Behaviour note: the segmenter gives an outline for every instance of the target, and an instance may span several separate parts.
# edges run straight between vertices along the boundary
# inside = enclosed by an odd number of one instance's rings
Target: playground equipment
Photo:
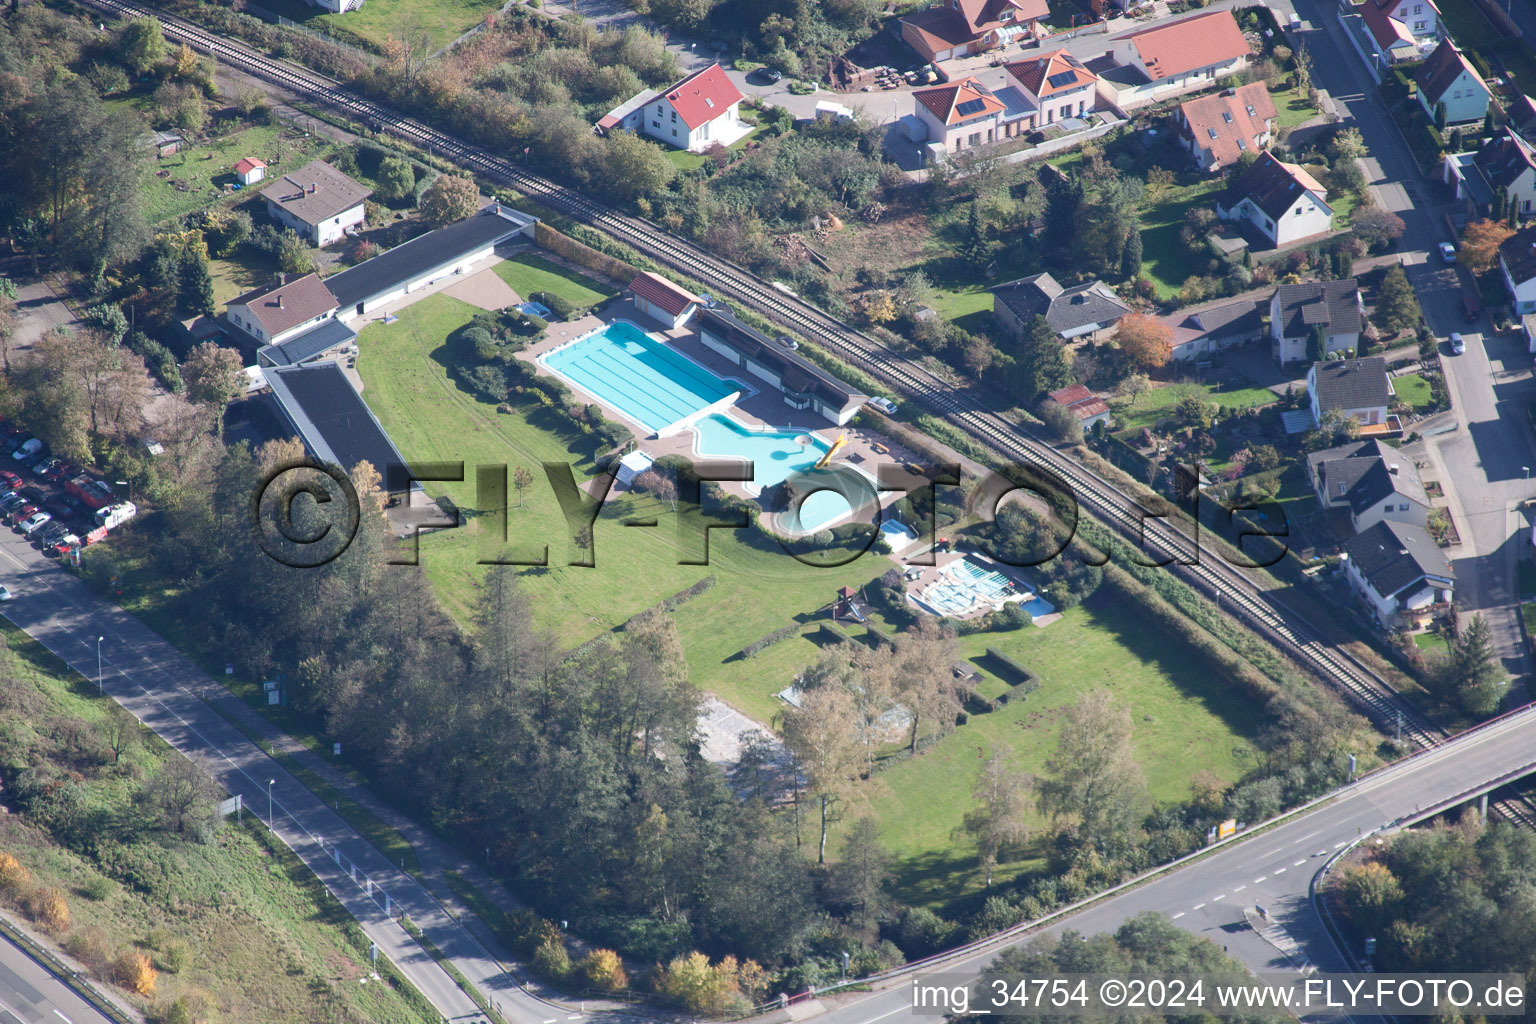
[[[825,468],[833,458],[848,442],[848,436],[844,433],[836,439],[825,454],[814,464],[813,469],[819,470]]]

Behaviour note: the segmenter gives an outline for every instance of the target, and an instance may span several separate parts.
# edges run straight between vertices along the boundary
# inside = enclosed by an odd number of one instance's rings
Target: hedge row
[[[541,220],[536,225],[536,244],[580,265],[593,270],[616,282],[623,284],[632,280],[640,273],[635,267],[628,263],[603,253],[556,230]]]
[[[680,606],[712,588],[717,582],[717,576],[710,574],[689,587],[682,590],[665,599],[657,605],[656,609],[669,612],[674,611]]]
[[[823,623],[821,627],[822,634],[834,643],[850,643],[851,639],[846,632],[836,625],[832,623]]]
[[[1020,663],[997,649],[993,647],[988,647],[985,654],[996,663],[1002,666],[1016,677],[1012,680],[1004,680],[1015,686],[1028,686],[1027,692],[1031,692],[1038,687],[1039,682],[1038,677]]]
[[[763,637],[745,646],[738,654],[743,658],[750,658],[754,657],[763,650],[796,634],[802,626],[797,622],[792,622],[787,625],[778,629]]]
[[[876,628],[872,625],[867,626],[867,634],[872,642],[872,646],[877,649],[884,646],[896,647],[896,640],[894,635],[886,633]]]

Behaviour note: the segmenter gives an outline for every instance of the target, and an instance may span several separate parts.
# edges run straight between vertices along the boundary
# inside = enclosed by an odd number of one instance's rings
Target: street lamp
[[[269,804],[269,810],[268,819],[269,831],[273,829],[273,818],[272,787],[275,783],[275,779],[269,779],[267,786],[268,790]]]
[[[101,647],[104,637],[98,635],[97,642],[98,668],[98,690],[100,696],[104,692],[103,685],[102,660]]]

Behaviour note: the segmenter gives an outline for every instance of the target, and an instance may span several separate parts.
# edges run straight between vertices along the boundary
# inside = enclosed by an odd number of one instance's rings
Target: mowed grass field
[[[525,252],[496,264],[493,270],[523,301],[535,292],[548,291],[559,294],[578,306],[591,306],[614,296],[617,292],[593,279],[569,270],[543,257]]]
[[[952,837],[972,802],[971,789],[991,746],[1009,747],[1017,770],[1038,775],[1055,748],[1062,709],[1090,690],[1105,688],[1131,713],[1135,750],[1154,802],[1169,803],[1189,797],[1193,775],[1203,770],[1232,782],[1251,766],[1252,736],[1262,718],[1243,700],[1224,688],[1222,682],[1196,670],[1181,643],[1139,622],[1132,609],[1094,597],[1049,626],[960,638],[964,657],[985,674],[981,692],[994,697],[1008,687],[985,671],[985,648],[994,646],[1041,677],[1039,690],[989,713],[973,717],[938,745],[877,775],[884,792],[871,802],[887,847],[897,856],[896,889],[910,901],[937,907],[980,888],[984,880],[969,841]],[[1004,879],[1040,864],[1035,858],[999,866]],[[1031,831],[1038,837],[1048,823],[1035,817]]]
[[[234,203],[248,198],[285,174],[330,151],[328,142],[280,125],[255,125],[200,143],[191,143],[179,153],[149,163],[140,182],[147,220],[153,225],[223,202]],[[234,182],[234,164],[247,155],[267,163],[267,178],[248,189],[225,194],[223,185]],[[176,188],[177,180],[189,186],[187,192]]]

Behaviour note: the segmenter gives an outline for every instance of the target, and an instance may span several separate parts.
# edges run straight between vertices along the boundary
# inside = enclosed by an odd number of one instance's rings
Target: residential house
[[[1425,527],[1431,506],[1414,460],[1402,458],[1398,451],[1372,438],[1312,453],[1307,458],[1307,472],[1321,507],[1347,512],[1355,533],[1363,532],[1383,519]]]
[[[915,112],[927,130],[927,141],[931,144],[940,144],[949,152],[986,145],[1004,137],[1002,122],[1007,106],[990,90],[971,76],[955,82],[913,93]]]
[[[938,63],[1000,47],[1021,37],[1032,38],[1038,33],[1038,22],[1049,15],[1048,0],[944,0],[940,4],[901,19],[901,38],[928,63]]]
[[[1416,71],[1414,76],[1420,103],[1428,117],[1433,121],[1437,106],[1444,103],[1446,124],[1457,124],[1482,120],[1488,109],[1491,93],[1478,72],[1450,38],[1445,38]]]
[[[1439,11],[1432,0],[1365,0],[1358,8],[1363,22],[1376,44],[1379,53],[1388,64],[1421,59],[1425,48],[1433,45],[1439,36]]]
[[[600,136],[606,136],[614,130],[625,130],[637,133],[641,132],[645,113],[645,106],[656,93],[651,89],[642,89],[627,100],[607,113],[594,124],[594,133]]]
[[[1110,409],[1106,401],[1081,384],[1075,384],[1048,393],[1047,400],[1067,409],[1081,424],[1082,428],[1086,431],[1092,428],[1094,424],[1102,422],[1108,427],[1110,420]]]
[[[178,153],[184,144],[184,140],[178,133],[167,131],[154,131],[150,137],[150,143],[156,154],[157,158],[162,158]]]
[[[1394,392],[1382,356],[1314,362],[1307,373],[1307,395],[1314,424],[1320,424],[1327,414],[1334,413],[1353,419],[1364,428],[1385,423]]]
[[[335,296],[315,273],[289,280],[280,274],[278,284],[255,289],[229,301],[225,316],[236,327],[263,346],[278,345],[331,317],[339,306]]]
[[[372,194],[372,190],[354,180],[330,164],[318,159],[298,170],[285,175],[262,191],[270,217],[309,239],[313,245],[324,247],[343,237],[348,230],[364,221],[364,201]]]
[[[1522,316],[1536,312],[1536,224],[1523,227],[1501,244],[1499,251],[1499,268],[1507,290],[1513,302],[1515,314]]]
[[[1201,358],[1260,339],[1264,336],[1263,316],[1269,303],[1266,297],[1236,300],[1223,300],[1201,307],[1183,309],[1158,319],[1173,331],[1171,359],[1175,361],[1187,361]]]
[[[1247,153],[1258,154],[1266,149],[1270,143],[1277,119],[1277,112],[1267,87],[1262,81],[1184,102],[1180,105],[1175,119],[1181,141],[1190,152],[1199,170],[1209,173],[1232,167]]]
[[[1084,64],[1066,50],[1056,50],[1030,59],[1007,64],[1006,69],[1038,111],[1036,123],[1030,127],[1052,124],[1068,118],[1082,118],[1094,110],[1098,77],[1086,68]]]
[[[1001,322],[1015,337],[1021,337],[1032,328],[1036,316],[1043,316],[1060,337],[1067,339],[1092,335],[1111,327],[1131,310],[1102,282],[1092,281],[1067,288],[1060,285],[1050,273],[1045,272],[995,286],[992,290],[994,311]]]
[[[797,410],[811,410],[838,425],[845,425],[869,398],[864,394],[743,322],[724,304],[716,303],[704,307],[699,314],[699,337],[703,345],[779,391],[786,405]]]
[[[1245,68],[1252,52],[1231,11],[1219,10],[1170,21],[1110,39],[1110,59],[1118,66],[1115,73],[1101,73],[1101,88],[1118,109],[1126,110],[1211,86],[1222,79]]]
[[[1327,234],[1331,230],[1333,212],[1326,200],[1326,189],[1300,165],[1283,162],[1269,152],[1265,152],[1228,186],[1217,202],[1217,213],[1220,218],[1249,226],[1272,246],[1278,248]]]
[[[1270,334],[1275,357],[1281,365],[1310,359],[1309,346],[1314,328],[1323,328],[1327,354],[1339,353],[1358,347],[1359,335],[1364,325],[1363,304],[1355,278],[1332,282],[1304,282],[1279,286],[1270,300]]]
[[[637,309],[661,323],[669,329],[679,329],[689,321],[703,302],[701,298],[661,276],[647,271],[636,276],[629,287]]]
[[[1528,141],[1536,134],[1536,100],[1528,95],[1520,94],[1505,104],[1505,113],[1508,127]]]
[[[234,168],[236,179],[243,186],[251,186],[263,179],[265,175],[266,166],[264,162],[258,159],[250,157],[245,157],[238,161]]]
[[[1536,197],[1536,150],[1514,131],[1506,129],[1502,134],[1486,142],[1474,153],[1448,155],[1443,166],[1443,181],[1456,187],[1456,196],[1474,209],[1468,211],[1486,214],[1496,194],[1502,192],[1507,202],[1522,215],[1531,215]]]
[[[1447,610],[1454,594],[1455,576],[1449,561],[1424,527],[1384,520],[1358,534],[1344,545],[1341,567],[1352,589],[1365,600],[1379,623],[1385,628],[1426,626],[1437,614]]]
[[[687,76],[648,100],[642,108],[641,132],[680,149],[699,152],[715,145],[729,146],[750,132],[751,128],[739,120],[739,110],[742,94],[717,62]]]

